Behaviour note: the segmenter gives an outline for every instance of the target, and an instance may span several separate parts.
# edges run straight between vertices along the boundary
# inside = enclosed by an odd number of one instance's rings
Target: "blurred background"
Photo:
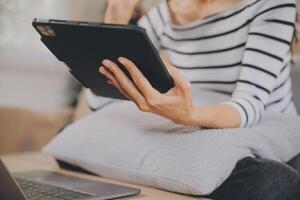
[[[62,128],[67,124],[77,120],[89,113],[89,110],[86,105],[84,100],[81,86],[68,72],[63,63],[60,63],[40,41],[38,33],[32,28],[31,23],[35,17],[42,18],[46,18],[76,20],[98,22],[102,22],[106,6],[107,0],[0,0],[0,154],[24,151],[32,151],[40,149],[43,146]],[[160,0],[143,0],[138,10],[145,12]],[[300,84],[299,79],[297,84]]]
[[[71,0],[0,0],[0,61],[0,92],[1,96],[0,101],[0,106],[19,106],[37,110],[49,109],[74,105],[75,97],[79,89],[79,85],[65,69],[63,64],[58,61],[40,41],[40,37],[30,24],[35,17],[44,18],[67,19],[93,21],[102,21],[105,4],[105,0],[88,0],[90,1]]]
[[[83,96],[79,102],[82,87],[69,73],[66,69],[64,64],[59,62],[42,43],[38,34],[33,28],[31,24],[35,17],[41,18],[64,19],[97,22],[102,22],[107,2],[102,0],[0,0],[0,154],[17,152],[38,150],[48,142],[62,128],[67,124],[79,119],[89,113],[89,110],[85,104]],[[145,11],[153,6],[158,0],[148,0],[142,2],[139,9]]]

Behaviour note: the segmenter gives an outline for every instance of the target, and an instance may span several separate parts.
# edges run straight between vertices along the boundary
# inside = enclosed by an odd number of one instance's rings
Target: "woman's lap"
[[[299,199],[300,195],[300,174],[295,170],[287,165],[274,161],[264,159],[250,158],[246,158],[239,161],[236,166],[234,170],[228,179],[217,189],[210,195],[207,197],[217,200],[236,200],[234,199],[243,200],[286,200],[295,200]]]

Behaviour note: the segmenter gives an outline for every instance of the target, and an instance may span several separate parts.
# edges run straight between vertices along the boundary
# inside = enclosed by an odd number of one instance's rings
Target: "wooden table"
[[[130,199],[153,200],[189,200],[193,199],[204,200],[199,198],[178,194],[165,191],[148,187],[130,184],[111,180],[90,175],[82,174],[60,169],[59,167],[53,158],[47,155],[45,155],[39,152],[29,152],[31,153],[13,154],[0,156],[0,157],[7,167],[9,171],[14,172],[26,171],[33,170],[48,170],[63,173],[67,175],[71,175],[79,177],[87,178],[93,180],[99,180],[101,181],[134,187],[141,189],[141,194],[137,196],[129,198],[122,198],[125,199]]]

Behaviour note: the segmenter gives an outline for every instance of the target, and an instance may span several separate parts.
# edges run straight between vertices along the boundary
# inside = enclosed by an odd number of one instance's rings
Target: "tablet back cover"
[[[39,21],[34,20],[33,25],[41,35],[41,40],[56,57],[67,65],[71,73],[82,83],[84,87],[89,88],[96,94],[100,96],[122,99],[127,99],[119,91],[106,83],[107,79],[99,73],[99,68],[103,59],[108,59],[117,62],[117,58],[121,56],[128,58],[135,63],[154,88],[163,93],[164,93],[173,87],[173,83],[157,52],[155,52],[154,48],[144,30],[136,27],[126,26],[109,25],[93,23],[68,21],[52,20]],[[126,72],[128,76],[130,75]]]

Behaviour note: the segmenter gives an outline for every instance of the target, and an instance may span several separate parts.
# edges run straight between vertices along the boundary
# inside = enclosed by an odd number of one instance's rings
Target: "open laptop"
[[[0,159],[0,199],[3,200],[78,200],[83,200],[87,199],[92,200],[102,200],[113,199],[135,195],[140,193],[139,189],[132,188],[118,185],[84,179],[52,172],[44,171],[32,171],[18,173],[11,175]]]

